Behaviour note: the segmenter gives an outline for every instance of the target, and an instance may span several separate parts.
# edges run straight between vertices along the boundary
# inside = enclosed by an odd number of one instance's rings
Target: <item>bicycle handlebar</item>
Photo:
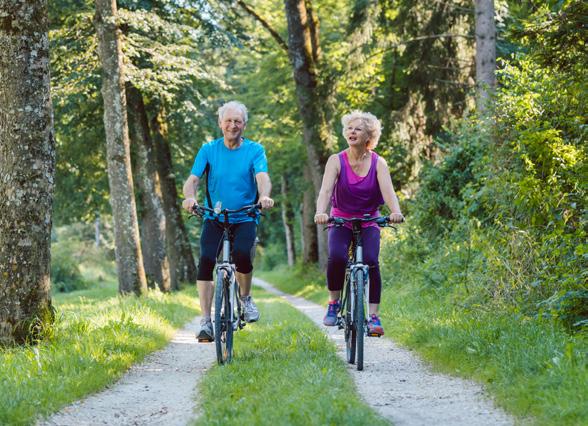
[[[384,227],[389,226],[394,227],[390,223],[390,218],[387,216],[381,216],[373,217],[367,216],[365,217],[355,218],[329,217],[328,222],[333,224],[336,226],[342,226],[345,222],[351,223],[355,222],[355,223],[359,222],[363,223],[364,222],[374,222],[380,226],[380,227]]]
[[[257,203],[259,204],[248,205],[238,209],[233,210],[227,209],[213,209],[208,207],[202,206],[195,204],[192,208],[193,214],[203,217],[206,212],[212,214],[214,219],[217,219],[222,216],[228,217],[229,215],[246,211],[249,216],[253,217],[258,214],[259,210],[261,210],[261,203]]]

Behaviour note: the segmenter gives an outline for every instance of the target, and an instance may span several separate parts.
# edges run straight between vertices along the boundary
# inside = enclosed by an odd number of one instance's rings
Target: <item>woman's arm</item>
[[[399,202],[394,189],[387,163],[384,158],[378,156],[377,169],[377,176],[380,189],[386,205],[387,205],[391,212],[390,217],[390,222],[397,223],[403,222],[404,218],[401,212]]]
[[[337,154],[333,154],[329,158],[326,165],[321,187],[317,201],[317,210],[314,219],[316,224],[324,224],[328,223],[328,215],[326,211],[328,207],[331,196],[340,171],[340,162]]]

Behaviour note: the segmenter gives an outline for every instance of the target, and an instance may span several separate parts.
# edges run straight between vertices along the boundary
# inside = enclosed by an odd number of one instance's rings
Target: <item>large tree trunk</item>
[[[142,219],[140,223],[142,253],[144,257],[144,265],[149,287],[157,286],[163,293],[171,290],[169,263],[165,247],[166,223],[159,177],[157,172],[156,159],[142,95],[132,84],[127,83],[127,98],[131,138],[136,156],[134,170],[140,192]]]
[[[477,96],[477,107],[478,111],[481,115],[485,115],[488,105],[489,99],[494,90],[496,83],[496,28],[494,16],[494,0],[476,0],[475,5],[475,22],[476,44],[476,74]]]
[[[315,194],[311,185],[309,183],[303,194],[302,217],[301,216],[302,221],[303,255],[303,263],[315,263],[319,260],[318,249],[318,243],[317,232],[319,228],[314,224],[315,204]],[[310,172],[307,166],[304,167],[304,175],[309,182],[310,178]]]
[[[0,346],[35,340],[43,328],[43,323],[52,321],[52,312],[50,294],[50,239],[52,220],[51,212],[53,198],[55,163],[55,151],[49,83],[49,51],[47,5],[46,0],[0,0],[0,141]]]
[[[151,123],[157,160],[157,165],[161,182],[164,210],[166,217],[166,238],[168,255],[170,263],[170,272],[172,279],[172,289],[179,289],[179,281],[196,282],[197,271],[187,233],[178,204],[178,195],[172,165],[171,151],[168,143],[164,121],[161,112],[152,118]]]
[[[319,192],[322,180],[322,174],[326,163],[329,132],[324,108],[328,102],[320,94],[317,75],[318,69],[319,45],[318,24],[312,13],[309,0],[284,0],[288,26],[288,50],[293,70],[299,111],[303,124],[303,140],[307,150],[307,164],[314,194],[305,205],[305,210],[314,210],[316,205],[316,198]],[[318,258],[320,265],[325,267],[327,260],[326,234],[314,232],[318,239]],[[307,246],[315,245],[307,241]]]
[[[281,196],[282,194],[281,210],[285,236],[288,265],[293,266],[296,260],[294,237],[294,213],[291,207],[291,204],[288,199],[288,191],[286,179],[283,175],[281,178]]]
[[[110,201],[113,214],[115,237],[115,247],[120,294],[130,293],[141,294],[146,291],[147,286],[140,244],[138,224],[131,169],[126,103],[123,73],[123,64],[119,29],[116,22],[117,13],[115,0],[96,0],[95,26],[97,31],[99,52],[103,70],[102,93],[104,104],[104,122],[106,137],[107,165],[110,190]]]

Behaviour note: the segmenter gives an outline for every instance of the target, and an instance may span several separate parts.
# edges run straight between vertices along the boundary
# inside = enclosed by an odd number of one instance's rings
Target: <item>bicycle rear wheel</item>
[[[357,274],[355,290],[356,290],[355,301],[355,322],[357,357],[357,368],[359,371],[363,370],[364,347],[365,325],[364,293],[365,278],[363,270],[358,270]]]
[[[219,364],[231,363],[233,350],[233,326],[231,322],[231,304],[229,288],[230,282],[224,271],[219,271],[216,282],[215,293],[215,323],[214,325],[217,360]]]

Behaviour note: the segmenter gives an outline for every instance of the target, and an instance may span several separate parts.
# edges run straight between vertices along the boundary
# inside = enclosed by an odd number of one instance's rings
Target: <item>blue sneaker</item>
[[[341,305],[339,301],[337,300],[335,301],[330,301],[329,303],[327,312],[323,320],[323,324],[326,326],[333,326],[337,325],[337,315],[340,310]]]
[[[367,328],[367,334],[371,336],[376,336],[378,337],[384,335],[384,331],[379,318],[376,314],[372,314],[369,319],[368,321]]]

